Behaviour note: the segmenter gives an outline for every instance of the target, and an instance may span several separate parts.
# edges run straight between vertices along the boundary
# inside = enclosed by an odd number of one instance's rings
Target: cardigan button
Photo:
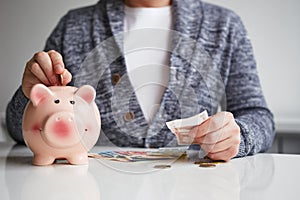
[[[114,85],[115,85],[120,81],[121,77],[118,73],[116,73],[112,75],[111,80]]]
[[[134,117],[135,117],[133,112],[128,112],[124,114],[124,120],[128,122],[134,119]]]

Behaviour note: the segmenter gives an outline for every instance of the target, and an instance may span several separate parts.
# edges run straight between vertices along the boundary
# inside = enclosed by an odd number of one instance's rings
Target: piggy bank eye
[[[73,106],[75,103],[75,101],[71,100],[70,102]]]
[[[54,100],[55,105],[56,104],[59,104],[61,102],[59,101],[61,100],[58,99]]]

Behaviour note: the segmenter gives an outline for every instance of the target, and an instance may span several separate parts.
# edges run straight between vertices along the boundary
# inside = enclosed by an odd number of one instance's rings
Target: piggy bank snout
[[[49,119],[50,127],[52,134],[54,134],[58,137],[60,138],[67,137],[71,137],[72,131],[72,127],[75,125],[73,121],[74,121],[74,116],[68,113],[58,113],[60,114],[56,115]]]
[[[80,126],[80,124],[78,124],[78,119],[76,123],[74,115],[72,112],[59,112],[50,116],[46,121],[44,129],[42,135],[45,140],[49,145],[57,148],[58,147],[68,147],[76,144],[80,142],[81,136],[79,131],[78,133],[78,126]]]

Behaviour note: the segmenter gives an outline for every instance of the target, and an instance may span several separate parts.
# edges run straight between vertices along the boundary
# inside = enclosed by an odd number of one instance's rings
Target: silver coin
[[[200,162],[199,167],[207,168],[211,168],[216,167],[216,164],[210,163],[201,163]]]
[[[159,165],[155,165],[154,168],[159,169],[164,169],[171,168],[171,165],[163,164]]]

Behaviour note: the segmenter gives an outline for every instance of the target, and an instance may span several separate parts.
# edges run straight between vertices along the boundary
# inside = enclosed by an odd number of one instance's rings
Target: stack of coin
[[[171,168],[171,165],[163,164],[159,165],[155,165],[154,168],[159,169],[164,169]]]
[[[200,166],[198,167],[202,167],[209,168],[216,167],[216,165],[224,163],[226,161],[220,160],[212,160],[207,157],[203,157],[205,158],[201,158],[200,160],[194,162],[194,164],[196,164]]]
[[[216,164],[210,163],[201,163],[200,162],[199,167],[207,168],[211,168],[216,167]]]

